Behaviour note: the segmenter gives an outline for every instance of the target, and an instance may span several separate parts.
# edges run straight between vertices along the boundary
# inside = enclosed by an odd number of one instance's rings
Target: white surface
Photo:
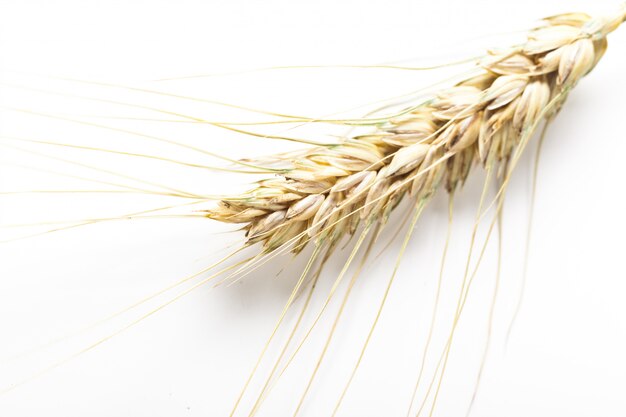
[[[0,55],[3,83],[0,96],[3,105],[129,129],[201,146],[232,157],[269,153],[288,148],[284,143],[246,138],[206,126],[93,117],[98,116],[156,117],[147,110],[21,89],[15,85],[144,105],[216,120],[256,120],[256,116],[203,103],[47,78],[51,75],[140,86],[280,112],[321,115],[413,90],[448,74],[446,70],[432,74],[378,70],[282,70],[176,81],[151,82],[163,78],[285,65],[336,64],[370,64],[408,60],[416,65],[465,55],[494,42],[480,37],[529,27],[537,18],[561,12],[611,10],[618,5],[611,1],[411,1],[207,2],[195,1],[0,1]],[[503,270],[490,351],[472,416],[626,416],[626,326],[624,236],[626,231],[623,158],[626,148],[623,129],[626,56],[626,27],[611,35],[609,50],[593,73],[578,86],[549,130],[541,160],[527,287],[521,311],[508,344],[504,343],[520,288],[534,149],[527,152],[509,189],[504,216]],[[274,325],[305,261],[282,257],[230,287],[206,285],[95,348],[0,396],[0,416],[227,416]],[[106,324],[25,356],[33,348],[89,325],[198,270],[227,253],[225,247],[240,241],[241,233],[222,234],[232,228],[196,218],[108,222],[0,245],[0,389],[24,380],[118,330],[173,297],[187,285]],[[338,416],[405,416],[430,318],[440,258],[446,231],[447,201],[442,194],[431,203],[416,230],[362,364]],[[329,416],[370,327],[400,247],[400,239],[369,266],[354,289],[335,336],[300,415]],[[495,275],[497,240],[491,240],[456,337],[435,415],[466,415],[487,335],[487,317]],[[151,153],[216,165],[218,161],[148,139],[96,127],[4,110],[1,122],[1,134]],[[170,199],[122,195],[1,196],[0,215],[3,224],[113,216],[170,203]],[[30,148],[201,193],[235,192],[251,179],[108,155],[34,146]],[[25,165],[130,184],[126,180],[4,148],[1,155],[0,189],[102,189],[107,187],[15,167]],[[258,416],[291,416],[322,348],[344,285],[323,320],[266,401]],[[483,177],[474,174],[458,197],[442,298],[447,311],[455,304]],[[330,260],[305,320],[312,321],[349,251]],[[245,415],[279,349],[274,343],[237,415]],[[436,326],[439,343],[449,329],[449,314]],[[294,131],[315,138],[330,131],[307,128]],[[427,363],[434,366],[442,345],[436,343]],[[39,230],[2,228],[3,236]]]

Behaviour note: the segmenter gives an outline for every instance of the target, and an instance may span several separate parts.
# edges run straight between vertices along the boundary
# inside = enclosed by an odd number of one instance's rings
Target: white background
[[[284,143],[233,134],[204,125],[136,119],[176,117],[118,103],[131,103],[214,120],[259,120],[258,115],[206,103],[107,86],[61,80],[50,76],[121,84],[286,113],[321,116],[417,89],[455,72],[454,68],[429,73],[367,69],[299,69],[236,73],[269,66],[401,63],[422,65],[471,56],[482,48],[516,39],[516,31],[529,27],[540,17],[568,11],[605,12],[618,7],[614,1],[482,1],[265,1],[202,2],[198,1],[0,1],[1,135],[119,149],[223,166],[220,161],[160,142],[94,125],[122,128],[186,143],[236,158],[288,149]],[[306,259],[278,258],[231,286],[206,284],[122,333],[115,333],[189,287],[189,283],[115,319],[75,335],[80,330],[207,266],[241,242],[242,233],[204,219],[155,219],[108,222],[0,244],[0,390],[21,384],[0,396],[0,416],[227,416],[274,325]],[[626,28],[610,36],[609,50],[596,69],[581,82],[548,132],[541,159],[527,284],[521,310],[507,344],[506,334],[521,289],[534,146],[522,160],[508,192],[504,215],[502,272],[489,353],[472,416],[626,416],[626,326],[624,236],[626,231],[623,156],[626,150],[623,129],[626,57]],[[440,194],[429,206],[416,229],[365,357],[338,416],[405,416],[428,329],[447,224],[447,199]],[[16,146],[204,194],[240,191],[250,178],[112,155],[21,143],[2,139],[0,190],[102,190],[108,186],[24,168],[28,167],[137,185],[129,180],[17,150]],[[330,415],[367,335],[400,248],[400,237],[379,257],[372,260],[353,291],[327,355],[299,414],[305,416]],[[488,313],[494,287],[497,239],[490,242],[457,333],[434,415],[466,415],[487,338]],[[165,198],[111,194],[1,195],[2,240],[56,227],[5,227],[33,222],[110,217],[176,202]],[[316,330],[273,390],[258,416],[292,416],[325,340],[345,287],[345,281]],[[454,306],[462,276],[483,177],[477,172],[458,196],[442,295],[443,310]],[[349,252],[343,251],[329,261],[306,317],[307,324],[314,318]],[[237,415],[245,415],[280,349],[274,343]],[[289,132],[276,125],[263,131],[318,139],[338,129],[307,127]],[[444,313],[428,364],[435,365],[451,322]],[[223,75],[172,81],[154,80],[202,74]],[[88,121],[92,126],[46,117],[41,114]],[[112,338],[83,354],[81,350],[112,334]],[[383,246],[397,226],[397,218],[382,241]],[[294,323],[295,310],[288,314],[287,325]],[[49,344],[69,333],[75,337]]]

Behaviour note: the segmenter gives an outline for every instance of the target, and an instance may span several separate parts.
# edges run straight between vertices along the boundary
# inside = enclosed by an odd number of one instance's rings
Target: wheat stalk
[[[287,172],[275,178],[260,181],[256,188],[237,196],[221,200],[216,208],[207,212],[209,218],[229,223],[244,223],[248,244],[263,242],[264,252],[271,252],[284,245],[292,244],[292,251],[298,252],[309,242],[332,245],[346,235],[353,235],[360,223],[385,222],[391,211],[407,194],[418,200],[427,199],[442,185],[450,192],[463,184],[471,169],[478,162],[488,168],[497,165],[501,170],[506,167],[525,136],[530,136],[540,119],[553,117],[562,106],[571,88],[599,62],[607,47],[606,35],[616,29],[626,18],[625,7],[612,16],[594,18],[582,13],[561,14],[544,19],[541,25],[529,32],[525,43],[505,49],[491,51],[477,63],[476,73],[392,118],[371,133],[346,139],[337,145],[310,149],[302,156],[289,162]]]

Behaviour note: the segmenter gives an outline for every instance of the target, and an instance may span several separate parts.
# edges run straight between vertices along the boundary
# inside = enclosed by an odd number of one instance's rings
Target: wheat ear
[[[224,222],[245,224],[248,244],[262,242],[265,253],[289,244],[295,253],[312,241],[318,244],[334,244],[344,236],[354,234],[360,223],[385,222],[392,210],[406,194],[418,200],[427,199],[443,184],[449,193],[463,183],[474,165],[506,167],[514,152],[542,118],[550,118],[560,109],[572,87],[597,64],[607,48],[606,36],[626,20],[626,6],[614,15],[594,18],[582,13],[561,14],[543,19],[542,24],[529,32],[525,43],[505,49],[490,51],[478,61],[475,74],[438,93],[387,121],[369,134],[348,138],[334,146],[312,148],[299,158],[292,160],[286,173],[259,182],[255,188],[242,194],[221,200],[217,207],[206,212],[208,217]]]

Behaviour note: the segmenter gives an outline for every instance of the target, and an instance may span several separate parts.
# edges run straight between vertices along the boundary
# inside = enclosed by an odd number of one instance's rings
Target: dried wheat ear
[[[449,192],[462,185],[473,166],[481,164],[485,167],[506,167],[514,152],[533,131],[541,119],[552,117],[561,107],[570,89],[597,64],[607,48],[606,36],[620,25],[626,17],[625,8],[613,16],[596,18],[580,13],[558,15],[544,19],[541,25],[529,32],[525,43],[503,50],[491,51],[477,63],[477,73],[434,95],[428,100],[389,120],[370,134],[349,138],[334,146],[312,148],[301,157],[289,162],[289,169],[282,175],[259,182],[255,188],[243,194],[223,199],[206,216],[224,222],[245,224],[248,244],[262,242],[264,252],[271,252],[284,245],[292,245],[291,250],[297,253],[308,243],[332,245],[346,235],[352,235],[362,221],[368,225],[386,221],[390,212],[406,194],[419,201],[425,201],[443,184]]]

